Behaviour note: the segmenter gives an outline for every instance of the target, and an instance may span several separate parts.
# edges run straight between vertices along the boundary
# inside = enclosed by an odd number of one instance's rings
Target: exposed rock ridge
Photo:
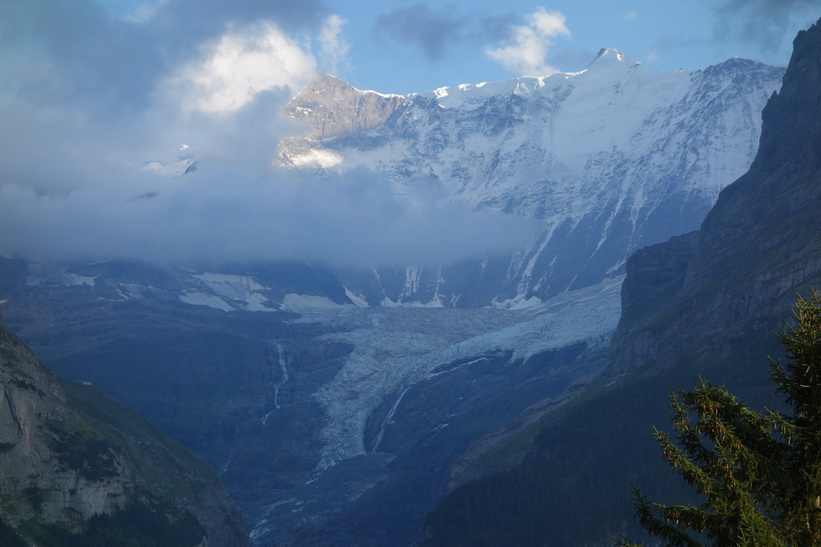
[[[407,105],[409,101],[402,95],[386,95],[371,91],[362,91],[335,77],[322,74],[306,87],[288,107],[286,111],[293,119],[310,121],[313,130],[309,137],[316,139],[328,139],[348,135],[355,132],[372,129],[382,125],[397,108]]]

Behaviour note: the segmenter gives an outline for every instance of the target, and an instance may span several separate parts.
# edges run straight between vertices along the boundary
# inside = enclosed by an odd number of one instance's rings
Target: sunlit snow
[[[329,150],[313,149],[302,150],[302,153],[294,155],[289,158],[293,166],[298,167],[316,167],[327,168],[336,166],[341,164],[344,160],[343,156],[338,153]]]

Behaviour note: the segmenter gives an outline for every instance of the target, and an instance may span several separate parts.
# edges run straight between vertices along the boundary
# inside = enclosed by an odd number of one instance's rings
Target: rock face
[[[309,152],[308,147],[298,148],[301,142],[316,142],[371,130],[383,126],[395,111],[409,104],[409,100],[403,96],[395,95],[385,95],[375,92],[363,93],[346,83],[332,76],[321,75],[307,86],[289,106],[286,111],[293,119],[308,122],[313,130],[307,137],[286,139],[282,147],[279,161],[286,165],[296,166],[308,163],[311,156],[302,157],[302,153]]]
[[[287,110],[293,118],[309,122],[312,129],[308,136],[284,138],[277,153],[281,165],[341,171],[363,166],[386,175],[399,194],[417,187],[436,188],[447,196],[464,200],[476,208],[526,217],[538,228],[532,240],[514,254],[428,270],[402,266],[365,272],[337,272],[341,282],[369,305],[436,302],[446,306],[509,306],[535,297],[542,300],[567,290],[588,286],[622,273],[625,258],[636,249],[696,229],[724,185],[745,172],[755,153],[763,104],[780,83],[783,69],[735,58],[700,71],[660,73],[637,63],[631,63],[617,50],[603,49],[587,69],[576,73],[437,89],[432,92],[401,97],[361,91],[325,75],[296,97]]]
[[[90,385],[63,385],[37,361],[32,352],[12,334],[0,326],[0,495],[0,518],[25,538],[44,527],[52,533],[87,534],[92,519],[117,514],[126,519],[141,506],[171,530],[175,519],[187,528],[177,537],[191,544],[245,545],[249,542],[237,509],[206,465],[138,417]]]
[[[780,92],[772,96],[764,111],[760,149],[749,171],[722,191],[717,202],[704,221],[699,232],[639,251],[627,263],[627,276],[623,290],[624,312],[613,341],[614,367],[622,372],[643,364],[675,362],[675,356],[684,351],[694,359],[721,346],[716,340],[759,331],[769,340],[769,333],[780,328],[780,319],[787,316],[798,292],[805,294],[810,287],[821,287],[821,138],[821,32],[818,24],[796,36],[792,57]]]
[[[80,419],[69,407],[66,398],[55,377],[36,364],[34,357],[24,345],[3,330],[0,405],[3,409],[0,419],[0,428],[2,432],[3,460],[0,476],[4,492],[10,491],[19,496],[26,489],[35,489],[43,500],[35,504],[22,505],[20,514],[15,516],[18,520],[40,516],[47,522],[61,521],[67,524],[74,524],[68,519],[74,515],[85,521],[96,514],[109,513],[123,508],[127,501],[127,493],[135,488],[133,481],[124,479],[134,471],[116,450],[106,445],[101,446],[93,468],[82,461],[80,469],[71,469],[60,459],[71,433],[62,425],[76,423]]]

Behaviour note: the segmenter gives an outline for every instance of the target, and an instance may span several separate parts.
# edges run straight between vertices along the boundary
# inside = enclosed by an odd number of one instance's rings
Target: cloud
[[[146,107],[154,78],[163,65],[161,50],[153,44],[143,29],[122,21],[111,21],[100,6],[88,0],[77,0],[76,2],[54,1],[0,3],[0,93],[10,99],[17,98],[44,106],[69,104],[83,108],[90,114],[96,112],[109,116],[115,111]]]
[[[192,40],[199,41],[212,39],[223,32],[226,25],[247,25],[260,20],[276,21],[277,25],[287,33],[316,33],[332,10],[321,0],[302,0],[295,2],[284,0],[233,0],[229,2],[222,0],[155,0],[142,5],[152,13],[149,19],[153,29],[177,35],[169,38],[176,44],[183,44]],[[138,7],[134,15],[138,17],[141,9]]]
[[[511,70],[523,75],[547,75],[559,71],[547,64],[546,59],[550,47],[553,43],[553,39],[560,36],[570,36],[570,32],[565,25],[565,17],[559,12],[551,12],[542,7],[538,7],[536,11],[526,16],[527,25],[513,27],[507,45],[496,48],[487,47],[484,52],[491,58],[499,62]]]
[[[398,189],[386,176],[364,169],[318,178],[310,172],[275,168],[270,163],[280,135],[294,131],[280,112],[289,95],[273,91],[263,92],[237,110],[215,116],[201,112],[173,122],[173,129],[152,121],[144,131],[161,131],[161,145],[140,151],[127,136],[119,138],[110,126],[88,125],[81,137],[68,138],[77,131],[72,118],[39,118],[32,127],[30,112],[0,107],[0,119],[22,130],[0,136],[0,255],[47,261],[100,260],[122,258],[179,264],[217,264],[285,260],[306,260],[341,266],[365,266],[385,264],[437,265],[520,246],[529,232],[522,219],[474,210],[471,205],[421,184]],[[169,164],[179,161],[179,155],[194,155],[183,159],[184,166],[197,159],[196,170],[180,176],[165,176],[143,168],[146,153],[153,159]],[[192,143],[189,149],[179,150],[181,142]],[[140,134],[137,146],[146,138]]]
[[[22,2],[0,2],[0,96],[25,96],[28,102],[36,100],[43,104],[72,104],[91,114],[106,116],[127,114],[150,106],[158,79],[168,77],[181,66],[198,58],[202,45],[218,41],[229,28],[246,28],[260,21],[272,21],[287,36],[313,36],[319,32],[330,12],[321,0],[304,0],[297,2],[259,0],[156,0],[139,5],[133,13],[115,16],[104,8],[105,3],[94,0],[37,0]]]
[[[636,12],[627,12],[621,15],[622,19],[630,21],[637,20],[638,16]]]
[[[188,263],[302,259],[349,265],[385,263],[442,263],[517,245],[527,232],[515,218],[474,211],[469,205],[418,185],[398,191],[387,177],[365,170],[320,179],[308,173],[273,168],[271,164],[279,138],[303,130],[282,115],[281,109],[317,66],[308,42],[340,52],[342,20],[308,0],[313,19],[300,12],[306,3],[239,0],[235,2],[159,0],[129,15],[112,15],[90,0],[0,3],[0,174],[0,254],[43,260],[101,260],[120,257],[163,262]],[[181,176],[163,176],[142,168],[147,161],[186,164],[196,158],[197,170]],[[182,142],[192,147],[181,152]]]
[[[328,74],[339,76],[340,72],[348,70],[350,63],[348,57],[348,52],[351,46],[341,36],[342,28],[347,22],[339,16],[334,14],[327,18],[320,32],[318,41],[320,46],[319,61],[321,71]]]
[[[203,58],[187,65],[182,69],[181,74],[170,79],[166,93],[178,96],[184,110],[196,109],[206,112],[220,112],[237,110],[249,102],[260,92],[286,88],[295,94],[315,76],[316,64],[314,58],[270,21],[252,24],[223,34],[215,43],[203,47]]]
[[[411,47],[419,50],[428,62],[437,63],[452,53],[456,46],[479,46],[490,41],[500,41],[507,37],[517,18],[514,14],[491,15],[479,10],[464,11],[452,4],[447,4],[440,7],[433,7],[428,3],[416,3],[409,6],[395,9],[376,18],[372,33],[379,41],[393,43],[402,47]]]
[[[264,178],[242,166],[203,160],[196,171],[180,177],[160,178],[141,171],[120,172],[107,184],[84,185],[67,193],[39,193],[27,185],[7,184],[0,186],[0,254],[19,254],[35,260],[97,260],[125,258],[180,264],[227,263],[287,260],[306,260],[344,266],[395,264],[439,265],[493,251],[509,250],[526,236],[525,226],[514,218],[475,211],[467,204],[416,187],[399,196],[386,178],[366,169],[323,179],[299,172],[272,170]]]
[[[411,6],[396,9],[388,14],[380,15],[375,22],[374,32],[379,38],[386,39],[400,43],[409,43],[420,47],[426,59],[430,61],[438,61],[443,57],[449,44],[457,42],[463,38],[462,34],[468,24],[466,18],[459,17],[452,8],[435,10],[425,3],[418,3]]]

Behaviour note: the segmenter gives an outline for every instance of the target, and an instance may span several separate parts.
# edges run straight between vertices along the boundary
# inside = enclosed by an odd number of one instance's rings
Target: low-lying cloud
[[[469,205],[426,190],[406,189],[406,194],[398,194],[391,183],[381,175],[365,170],[320,179],[297,171],[272,169],[265,177],[244,166],[205,160],[198,162],[196,171],[180,176],[167,176],[126,168],[87,175],[106,178],[105,182],[82,183],[67,191],[39,192],[29,184],[5,184],[0,187],[0,248],[3,254],[18,254],[37,260],[102,260],[110,258],[127,258],[177,264],[283,260],[308,260],[348,266],[391,264],[442,264],[490,252],[508,250],[526,234],[525,226],[515,219],[474,211]]]

